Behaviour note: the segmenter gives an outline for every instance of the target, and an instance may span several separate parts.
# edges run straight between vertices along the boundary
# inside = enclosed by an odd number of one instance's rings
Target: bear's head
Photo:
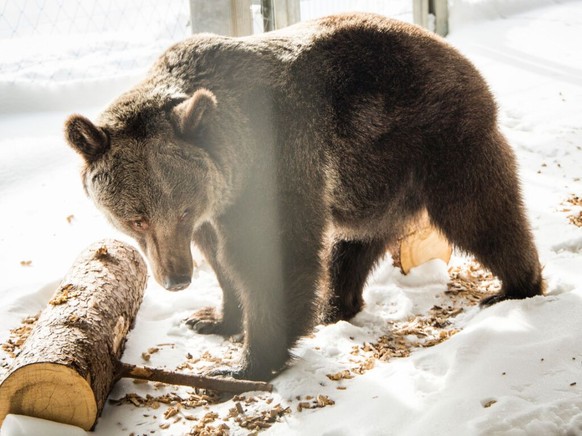
[[[216,108],[216,97],[209,91],[201,88],[189,98],[158,105],[130,94],[123,97],[106,110],[96,124],[81,115],[72,115],[65,123],[65,137],[70,146],[82,156],[85,164],[81,173],[86,193],[115,227],[136,239],[148,259],[155,279],[168,290],[182,290],[190,284],[193,268],[191,242],[195,229],[208,219],[213,211],[218,173],[217,168],[206,148],[212,118]]]

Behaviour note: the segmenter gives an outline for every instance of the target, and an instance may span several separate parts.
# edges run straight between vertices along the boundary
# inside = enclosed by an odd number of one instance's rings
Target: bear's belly
[[[351,209],[343,207],[339,208],[331,207],[331,226],[332,232],[336,238],[347,240],[361,240],[382,239],[391,242],[396,240],[403,234],[406,223],[415,215],[410,211],[400,209],[392,204],[385,204],[381,206],[377,205],[366,208]]]

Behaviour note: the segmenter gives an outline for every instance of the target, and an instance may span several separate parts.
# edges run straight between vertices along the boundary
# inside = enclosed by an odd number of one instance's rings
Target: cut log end
[[[409,273],[411,269],[434,259],[440,259],[448,263],[452,254],[452,246],[441,232],[434,228],[425,212],[420,218],[409,227],[409,232],[400,242],[398,264],[404,274]]]
[[[36,417],[58,422],[64,422],[90,431],[97,418],[98,409],[94,394],[88,381],[84,379],[73,369],[64,365],[49,363],[35,363],[20,368],[9,375],[2,384],[2,394],[0,398],[0,416],[5,416],[9,413]]]

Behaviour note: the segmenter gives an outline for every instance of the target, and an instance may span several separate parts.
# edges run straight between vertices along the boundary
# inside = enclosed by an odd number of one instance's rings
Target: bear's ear
[[[182,135],[187,136],[194,134],[204,123],[206,118],[216,107],[217,103],[215,95],[207,89],[201,88],[194,93],[191,97],[178,105],[173,109],[174,115],[178,130]]]
[[[65,136],[68,143],[72,148],[83,156],[88,163],[92,163],[108,151],[110,145],[109,136],[105,130],[95,125],[88,119],[80,115],[72,115],[67,120],[65,124]]]

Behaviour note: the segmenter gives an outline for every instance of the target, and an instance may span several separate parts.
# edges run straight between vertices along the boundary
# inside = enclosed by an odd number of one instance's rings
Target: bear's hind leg
[[[427,183],[427,208],[432,221],[458,247],[471,253],[486,267],[502,281],[502,289],[499,294],[482,301],[482,305],[489,305],[507,299],[521,299],[543,294],[543,283],[538,255],[528,223],[521,197],[514,155],[500,133],[494,132],[473,138],[472,142],[458,145],[458,149],[466,150],[466,155],[459,160],[459,156],[452,157],[442,156],[438,166],[439,170]]]
[[[363,307],[363,301],[362,294],[368,275],[381,257],[385,253],[386,245],[383,241],[356,241],[340,240],[335,243],[331,250],[329,262],[329,300],[323,316],[322,323],[329,324],[342,320],[348,320],[354,317]]]

